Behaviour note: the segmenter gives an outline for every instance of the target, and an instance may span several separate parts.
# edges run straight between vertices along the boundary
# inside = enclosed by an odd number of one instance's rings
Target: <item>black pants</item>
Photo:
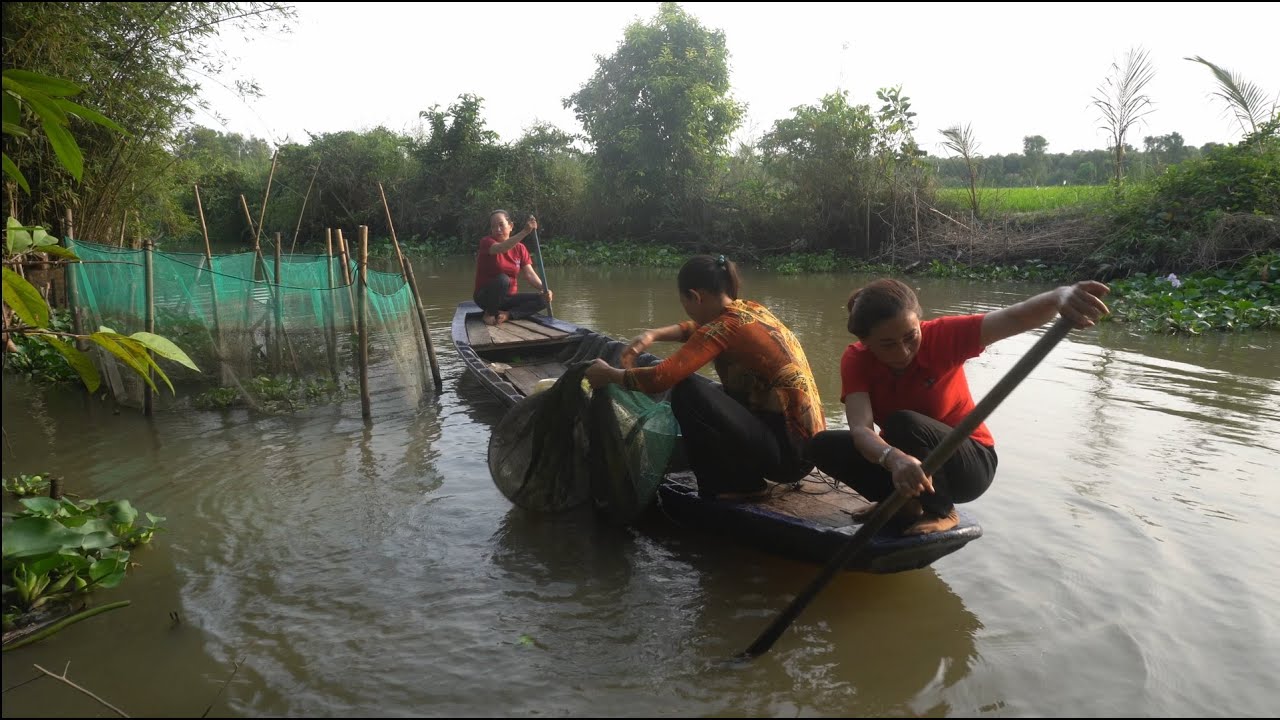
[[[509,294],[512,280],[505,274],[499,274],[496,278],[475,292],[472,299],[487,315],[495,315],[500,311],[507,311],[511,319],[519,319],[531,316],[546,308],[545,296],[540,293],[527,293]]]
[[[711,496],[723,492],[752,492],[766,488],[765,478],[781,483],[795,482],[803,478],[814,466],[803,459],[803,449],[794,447],[788,438],[784,417],[779,413],[754,413],[726,393],[719,385],[700,375],[694,375],[674,386],[671,397],[672,410],[680,427],[690,466],[697,478],[700,495]]]
[[[922,493],[919,498],[926,512],[939,516],[945,515],[958,503],[970,502],[983,494],[991,485],[997,466],[997,457],[994,450],[968,437],[932,477],[935,493]],[[891,474],[882,467],[865,459],[855,447],[849,429],[824,431],[815,436],[810,444],[808,453],[819,469],[838,480],[849,485],[870,501],[879,502],[892,494]],[[887,417],[881,437],[896,448],[923,461],[952,428],[936,420],[912,411],[901,411]]]

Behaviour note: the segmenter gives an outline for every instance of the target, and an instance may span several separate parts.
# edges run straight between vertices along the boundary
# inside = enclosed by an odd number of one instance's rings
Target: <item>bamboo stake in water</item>
[[[275,296],[273,300],[273,310],[277,332],[282,339],[285,332],[282,281],[282,240],[281,233],[276,232],[274,236],[274,259],[275,263],[274,274],[274,282],[276,287]],[[278,339],[276,352],[278,366],[283,364],[283,354],[279,346]]]
[[[416,308],[420,326],[428,356],[429,363],[435,387],[438,392],[442,389],[442,380],[433,346],[425,311],[412,269],[410,262],[405,258],[398,241],[388,204],[382,184],[378,182],[378,187],[386,215],[388,226],[395,250],[401,266],[402,273],[411,292]]]
[[[359,286],[358,295],[359,309],[357,315],[359,331],[359,343],[358,358],[362,417],[367,420],[371,418],[371,407],[368,383],[368,278],[367,254],[368,246],[368,227],[361,225],[359,229],[360,254],[359,259]]]
[[[198,184],[194,184],[194,192],[204,241],[205,257],[210,273],[210,291],[211,313],[214,328],[215,354],[219,367],[220,377],[225,385],[228,373],[225,362],[223,337],[222,337],[217,295],[217,276],[214,270],[214,266],[206,220],[203,211],[201,197],[199,191]]]
[[[82,322],[80,316],[80,304],[78,296],[78,287],[76,283],[76,269],[72,263],[66,263],[64,267],[67,302],[72,320],[73,332],[78,335],[82,334]],[[74,237],[72,210],[68,208],[66,212],[66,231],[67,237],[63,244],[69,246]]]
[[[337,364],[336,335],[336,327],[334,322],[335,308],[336,279],[333,264],[334,259],[332,229],[326,228],[325,235],[326,245],[328,292],[326,296],[326,346],[331,372],[336,384],[339,380],[339,372]]]
[[[149,239],[143,243],[145,267],[145,328],[148,333],[154,333],[155,328],[153,263],[153,243]],[[153,392],[149,382],[144,388],[144,415],[150,417],[153,413]],[[151,369],[148,365],[147,372],[147,379],[153,381],[153,374]],[[151,350],[144,350],[149,357]]]

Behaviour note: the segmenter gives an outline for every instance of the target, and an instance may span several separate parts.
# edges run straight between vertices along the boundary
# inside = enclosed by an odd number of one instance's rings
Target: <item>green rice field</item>
[[[979,188],[980,207],[983,213],[1021,212],[1043,211],[1096,203],[1106,199],[1110,191],[1108,186],[1067,185],[1060,186],[1003,188]],[[968,188],[943,188],[938,190],[938,199],[944,205],[967,209],[969,203]]]

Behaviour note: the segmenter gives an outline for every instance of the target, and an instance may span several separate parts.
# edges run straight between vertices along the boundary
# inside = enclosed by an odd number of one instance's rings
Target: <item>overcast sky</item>
[[[1274,97],[1280,89],[1280,7],[1272,3],[1189,3],[1157,5],[1130,3],[837,3],[683,3],[707,27],[725,31],[734,97],[748,106],[737,140],[756,140],[798,105],[815,103],[826,93],[846,88],[855,102],[876,105],[875,89],[900,84],[918,112],[917,141],[932,154],[940,154],[938,129],[957,123],[972,123],[983,154],[1020,152],[1024,135],[1043,134],[1052,153],[1106,147],[1091,99],[1111,67],[1135,44],[1148,48],[1157,75],[1148,88],[1156,110],[1132,135],[1139,148],[1143,136],[1179,131],[1190,145],[1237,140],[1240,129],[1209,96],[1215,87],[1209,69],[1182,58],[1199,55],[1242,75]],[[205,96],[228,122],[220,128],[279,141],[306,142],[308,134],[385,126],[399,132],[418,128],[418,112],[470,92],[484,98],[484,120],[506,140],[514,140],[534,121],[550,122],[574,133],[582,130],[562,101],[592,76],[597,56],[613,54],[628,23],[653,18],[659,3],[323,3],[300,3],[292,34],[242,36],[229,32],[220,43],[237,62],[237,74],[257,80],[265,96],[248,103],[204,79]],[[218,127],[215,117],[199,112],[196,123]]]

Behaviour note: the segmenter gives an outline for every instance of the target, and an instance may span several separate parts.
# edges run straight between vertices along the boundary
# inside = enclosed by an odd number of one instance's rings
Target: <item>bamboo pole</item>
[[[210,291],[211,313],[214,329],[215,355],[219,366],[220,379],[225,382],[228,371],[224,359],[224,345],[220,325],[220,319],[217,295],[217,281],[206,220],[203,211],[201,197],[199,191],[198,184],[193,184],[198,213],[201,225],[205,251],[205,258],[210,274]]]
[[[274,174],[277,165],[278,153],[278,149],[273,155],[271,166],[258,221],[255,233],[255,243],[257,242],[256,235],[261,233],[267,207]]]
[[[919,205],[917,189],[913,187],[914,230],[916,250],[916,258],[918,261],[921,257],[921,244],[919,220]]]
[[[153,243],[147,239],[143,244],[145,268],[145,292],[146,314],[145,324],[147,332],[154,333],[155,327],[153,261]],[[149,417],[153,415],[153,392],[149,382],[144,388],[144,415]],[[147,379],[153,383],[153,374],[151,369],[148,365],[147,372]],[[149,357],[151,350],[144,350]]]
[[[241,206],[245,216],[250,231],[253,236],[253,245],[256,249],[258,243],[256,229],[252,218],[244,195],[240,194],[239,199],[240,197]]]
[[[327,296],[326,349],[331,370],[336,384],[339,380],[339,372],[337,363],[336,328],[334,321],[335,307],[336,279],[333,264],[334,257],[332,235],[332,228],[326,228],[325,235],[326,242],[327,274],[329,292]]]
[[[439,393],[442,389],[442,379],[437,359],[429,333],[425,310],[422,304],[421,297],[417,290],[416,280],[411,262],[406,260],[403,266],[415,303],[423,335],[426,341],[426,346],[435,389]]]
[[[289,255],[293,256],[297,242],[300,232],[300,228],[305,212],[306,205],[321,164],[318,162],[306,192],[300,213]]]
[[[339,227],[336,232],[339,253],[341,257],[344,282],[349,285],[353,282],[349,265],[351,258],[351,254],[347,243],[344,238],[342,230]]]
[[[417,314],[427,353],[430,369],[437,392],[442,389],[442,380],[431,338],[425,312],[410,262],[406,259],[399,245],[388,203],[381,182],[378,187],[386,215],[389,231],[401,266],[402,274],[408,285],[417,310]]]
[[[371,408],[368,381],[368,299],[367,294],[368,270],[367,261],[368,239],[368,227],[363,225],[359,227],[360,252],[359,259],[359,290],[358,294],[359,310],[357,315],[359,330],[359,344],[358,359],[360,383],[362,417],[367,420],[371,418]]]
[[[350,255],[348,245],[344,238],[341,228],[336,230],[337,247],[341,262],[344,283],[347,289],[349,317],[352,323],[351,332],[355,332],[355,302],[353,292],[353,279],[350,270]]]
[[[253,250],[255,254],[256,261],[253,281],[257,282],[258,269],[261,268],[263,281],[267,288],[270,305],[274,308],[277,302],[279,288],[272,281],[265,264],[265,258],[260,246],[260,228],[255,228],[242,194],[241,201],[254,238]],[[295,372],[299,369],[287,332],[282,326],[280,330],[286,348],[292,360]],[[246,308],[252,307],[252,299],[246,304]]]
[[[273,312],[275,317],[276,331],[282,340],[285,330],[282,283],[282,239],[280,231],[274,234],[274,258],[275,264],[274,281],[276,288],[275,296],[273,300]],[[281,342],[277,341],[276,345],[277,363],[278,367],[283,364],[283,354],[279,346]]]
[[[78,335],[83,334],[80,313],[80,303],[78,295],[78,290],[73,263],[68,262],[64,267],[64,278],[66,287],[67,303],[71,315],[73,332]],[[73,220],[72,210],[68,208],[66,212],[66,227],[67,237],[63,244],[70,246],[70,241],[74,239]]]
[[[864,245],[864,249],[863,258],[867,258],[871,256],[871,198],[869,194],[865,203]]]

